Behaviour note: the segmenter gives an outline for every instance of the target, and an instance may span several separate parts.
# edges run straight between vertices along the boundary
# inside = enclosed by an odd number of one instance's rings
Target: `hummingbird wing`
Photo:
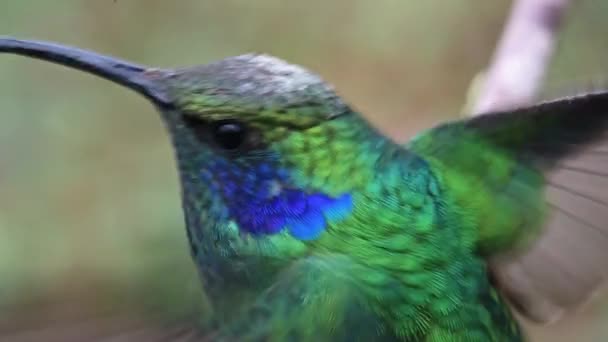
[[[492,113],[442,125],[423,133],[412,140],[407,147],[431,161],[450,185],[446,191],[469,213],[476,217],[480,253],[487,257],[497,284],[518,310],[530,319],[539,322],[548,322],[559,318],[563,313],[578,307],[599,289],[608,274],[608,91],[562,99],[512,111]]]
[[[378,323],[370,312],[363,307],[363,297],[350,275],[352,264],[344,256],[310,256],[304,259],[296,261],[277,278],[276,282],[261,295],[253,305],[220,330],[219,335],[213,337],[213,341],[311,341],[315,340],[326,341],[376,340],[379,329],[374,325]]]

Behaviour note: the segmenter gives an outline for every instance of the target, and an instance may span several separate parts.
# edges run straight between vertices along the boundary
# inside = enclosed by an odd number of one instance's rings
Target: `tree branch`
[[[558,33],[562,25],[564,15],[572,0],[516,0],[513,7],[501,39],[489,68],[478,84],[479,88],[475,89],[477,97],[469,108],[470,115],[476,115],[491,111],[512,109],[520,106],[529,104],[534,101],[542,84],[555,47]]]

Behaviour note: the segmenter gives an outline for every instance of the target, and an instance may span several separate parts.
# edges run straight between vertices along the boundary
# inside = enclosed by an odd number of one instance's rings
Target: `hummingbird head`
[[[240,253],[246,250],[253,253],[279,253],[278,246],[283,242],[290,251],[317,239],[331,226],[345,219],[353,210],[353,193],[367,187],[373,176],[374,155],[387,140],[338,97],[330,86],[313,73],[270,56],[252,54],[228,58],[211,64],[180,69],[162,69],[150,68],[87,51],[49,43],[0,38],[0,51],[24,55],[57,63],[98,75],[134,90],[148,98],[157,106],[170,133],[176,152],[182,187],[183,204],[191,241],[210,248],[212,239],[223,254]],[[272,247],[261,252],[259,246],[268,241]]]
[[[211,64],[164,72],[161,77],[170,103],[160,107],[174,143],[182,181],[185,212],[191,226],[215,225],[230,222],[235,234],[248,235],[258,242],[262,239],[308,241],[317,239],[330,225],[343,219],[353,211],[352,192],[358,186],[364,186],[367,174],[361,170],[361,160],[369,157],[365,150],[372,147],[367,142],[375,132],[335,94],[332,88],[315,74],[271,56],[250,54],[225,59]]]

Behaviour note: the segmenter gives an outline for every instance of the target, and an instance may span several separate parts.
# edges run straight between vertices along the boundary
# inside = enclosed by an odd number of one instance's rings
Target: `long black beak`
[[[138,65],[125,61],[93,52],[52,43],[39,41],[23,40],[0,36],[0,53],[9,53],[26,56],[59,64],[96,75],[122,85],[138,92],[157,104],[169,104],[169,99],[165,88],[160,80],[165,71]]]

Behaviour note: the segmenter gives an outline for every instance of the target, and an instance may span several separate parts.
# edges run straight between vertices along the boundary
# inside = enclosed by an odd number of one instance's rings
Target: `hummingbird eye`
[[[262,140],[259,131],[235,119],[227,119],[215,121],[207,120],[201,118],[195,115],[191,115],[183,114],[183,120],[186,125],[200,142],[207,144],[211,144],[217,148],[229,152],[246,151],[262,147]]]
[[[232,120],[226,120],[217,122],[212,129],[213,138],[216,144],[222,148],[226,150],[234,150],[239,148],[245,143],[247,135],[247,131],[244,125],[236,121]]]

